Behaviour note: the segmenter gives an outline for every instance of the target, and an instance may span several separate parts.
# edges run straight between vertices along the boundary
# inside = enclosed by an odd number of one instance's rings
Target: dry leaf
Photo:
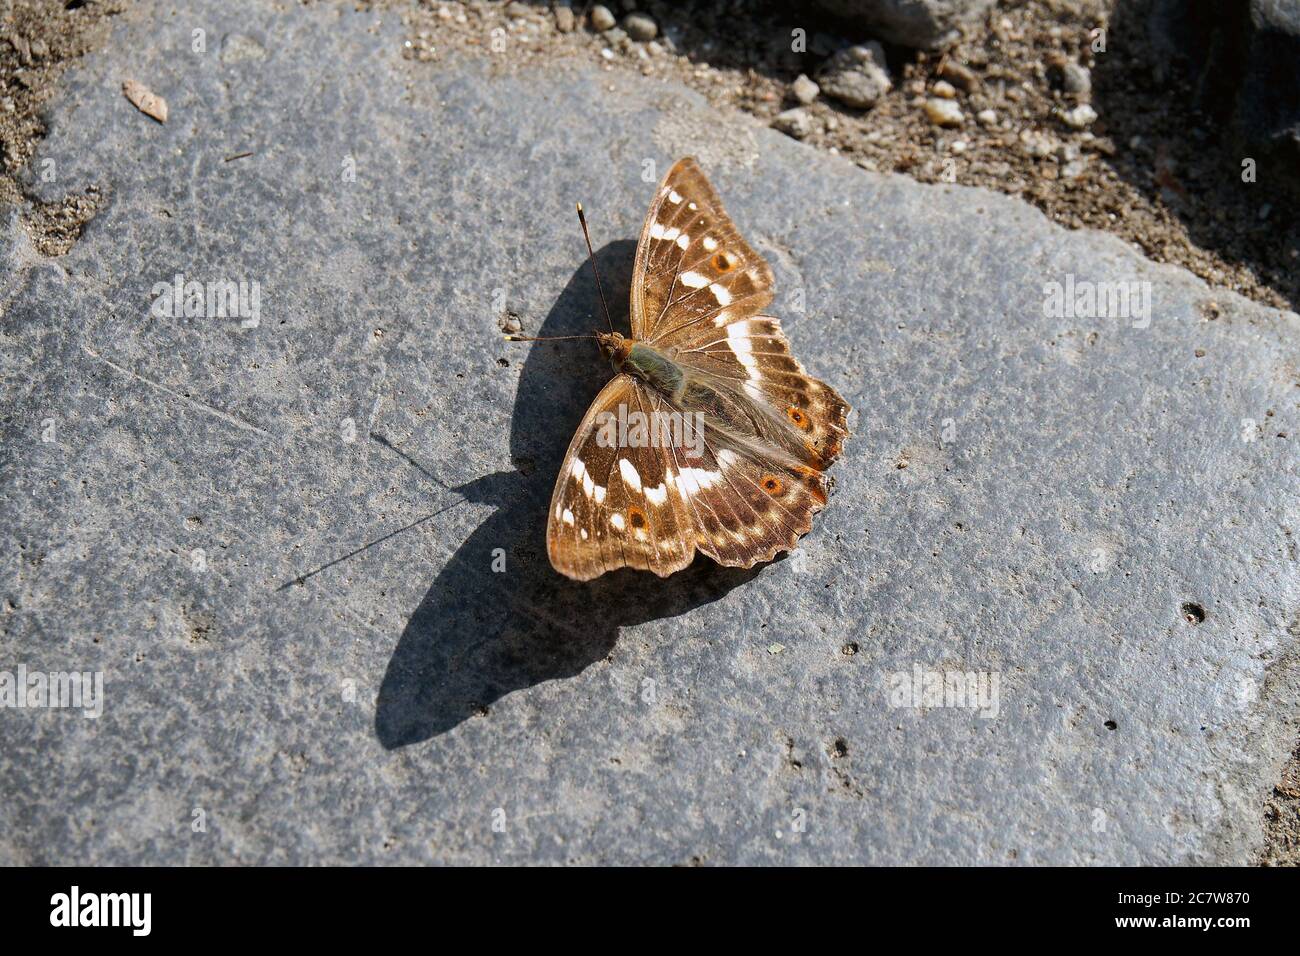
[[[126,97],[137,109],[161,123],[166,123],[168,116],[168,108],[165,100],[135,80],[128,80],[123,83],[123,92]]]

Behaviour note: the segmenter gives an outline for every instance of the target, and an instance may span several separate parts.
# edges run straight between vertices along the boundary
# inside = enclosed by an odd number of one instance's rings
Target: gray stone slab
[[[690,91],[575,63],[405,62],[394,15],[208,1],[140,8],[122,18],[112,44],[68,74],[39,157],[55,159],[58,181],[31,185],[50,198],[95,183],[106,204],[67,256],[42,260],[9,216],[3,242],[0,669],[103,671],[106,701],[98,720],[62,711],[0,710],[0,863],[654,862],[759,863],[1247,863],[1258,849],[1262,802],[1295,738],[1300,320],[1206,288],[1101,234],[1064,232],[1017,200],[872,174],[710,109]],[[606,276],[624,302],[632,245],[652,189],[642,172],[696,153],[751,242],[774,264],[780,313],[798,354],[856,407],[835,495],[798,555],[746,574],[700,562],[669,581],[624,572],[581,586],[557,577],[545,562],[544,515],[560,456],[583,409],[609,375],[592,348],[506,345],[496,327],[504,307],[536,334],[587,330],[600,322],[572,202],[587,204]],[[154,287],[175,276],[260,283],[260,323],[151,315]],[[999,712],[892,706],[889,676],[918,668],[996,674]],[[1044,283],[1149,281],[1152,320],[1044,317]],[[168,99],[172,120],[160,127],[128,106],[118,87],[131,74]],[[206,29],[207,53],[190,52],[193,28]]]

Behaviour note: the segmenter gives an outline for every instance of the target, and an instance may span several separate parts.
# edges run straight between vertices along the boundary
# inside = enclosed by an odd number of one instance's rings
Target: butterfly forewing
[[[644,422],[656,405],[654,396],[632,376],[619,374],[601,391],[582,421],[567,452],[553,494],[547,532],[548,553],[553,567],[572,578],[583,581],[623,566],[652,571],[663,577],[688,565],[695,554],[695,535],[688,511],[680,497],[669,493],[671,449],[660,446],[621,443],[618,423],[639,414]]]
[[[695,160],[689,157],[676,162],[661,183],[649,211],[639,239],[633,277],[631,311],[633,337],[653,343],[699,323],[717,323],[758,313],[771,301],[773,278],[768,265],[742,238]]]

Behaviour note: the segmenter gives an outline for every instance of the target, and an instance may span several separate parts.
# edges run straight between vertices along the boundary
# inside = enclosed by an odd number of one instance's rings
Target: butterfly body
[[[651,346],[633,339],[628,339],[616,333],[597,333],[602,348],[609,356],[616,372],[623,372],[633,375],[668,398],[677,399],[684,389],[686,377],[681,366]]]
[[[638,244],[631,301],[632,336],[598,332],[597,341],[617,373],[593,403],[571,443],[556,484],[547,528],[548,554],[556,570],[581,581],[625,565],[665,576],[688,565],[698,549],[724,565],[747,567],[793,548],[827,498],[824,470],[838,457],[847,431],[848,404],[831,387],[807,375],[791,354],[778,320],[760,312],[771,300],[772,274],[766,263],[740,236],[693,158],[676,162],[657,191]]]

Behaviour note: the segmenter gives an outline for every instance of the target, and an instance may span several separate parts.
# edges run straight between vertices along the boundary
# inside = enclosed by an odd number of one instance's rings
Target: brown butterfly
[[[849,406],[833,388],[803,373],[776,319],[761,312],[772,300],[773,275],[768,265],[741,237],[695,159],[685,157],[672,166],[654,196],[638,242],[631,293],[631,339],[614,332],[595,335],[618,374],[602,389],[576,431],[556,481],[548,520],[547,547],[553,568],[571,578],[584,581],[625,565],[666,576],[691,564],[697,549],[723,565],[747,568],[794,548],[828,498],[824,471],[841,453]]]

